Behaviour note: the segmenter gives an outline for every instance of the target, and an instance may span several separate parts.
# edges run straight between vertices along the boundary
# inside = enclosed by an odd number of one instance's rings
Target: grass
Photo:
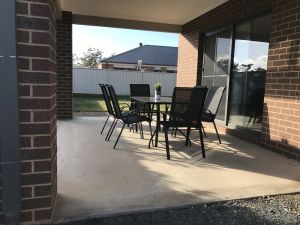
[[[107,111],[107,109],[103,97],[98,95],[90,95],[76,94],[72,97],[74,98],[74,111],[77,112],[96,112]],[[120,103],[125,103],[130,104],[130,100],[129,96],[119,96],[118,98]]]
[[[102,96],[98,95],[80,94],[74,94],[73,98],[74,102],[74,111],[77,112],[106,112],[107,110],[105,102]],[[129,106],[130,104],[130,97],[128,96],[118,96],[119,103],[127,103]],[[165,111],[165,105],[161,105],[161,108],[160,108],[162,112]],[[129,110],[127,109],[126,109],[124,110]]]

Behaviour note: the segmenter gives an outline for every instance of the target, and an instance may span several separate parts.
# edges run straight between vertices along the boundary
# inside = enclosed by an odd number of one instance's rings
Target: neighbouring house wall
[[[73,114],[73,105],[72,82],[72,65],[73,67],[72,58],[72,12],[62,12],[62,18],[57,23],[57,58],[56,56],[57,62],[57,117],[60,119],[67,119],[72,118]]]
[[[272,0],[250,0],[246,1],[242,0],[231,0],[227,2],[203,15],[185,24],[179,38],[178,63],[178,73],[177,86],[193,86],[201,83],[202,56],[203,54],[204,41],[203,36],[205,32],[210,32],[233,24],[234,23],[239,23],[249,18],[271,11]]]
[[[56,156],[57,150],[56,99],[56,22],[58,9],[53,0],[17,0],[17,47],[19,86],[20,104],[20,122],[21,144],[21,156],[22,172],[21,176],[22,194],[22,206],[21,221],[32,224],[43,221],[47,221],[51,218],[56,197],[57,191],[57,160]]]
[[[263,124],[263,130],[261,140],[262,144],[266,147],[281,153],[300,160],[300,0],[291,0],[287,1],[281,0],[272,2],[272,25],[269,52],[268,69],[266,81],[265,98]]]

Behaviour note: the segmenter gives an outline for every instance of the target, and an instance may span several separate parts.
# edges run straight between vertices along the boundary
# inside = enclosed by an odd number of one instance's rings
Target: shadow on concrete
[[[156,209],[229,199],[248,197],[273,193],[291,192],[298,183],[292,181],[299,181],[300,175],[294,176],[300,170],[300,165],[293,161],[259,147],[229,136],[221,135],[224,144],[219,145],[214,133],[208,132],[208,137],[205,141],[207,152],[207,158],[202,160],[197,134],[192,132],[192,147],[185,147],[183,137],[170,138],[171,152],[171,161],[166,160],[164,144],[161,140],[158,148],[147,149],[149,134],[145,130],[145,139],[141,140],[138,133],[131,133],[126,129],[120,140],[116,150],[112,149],[119,127],[109,143],[104,141],[105,135],[100,135],[100,129],[105,118],[82,117],[67,121],[59,121],[58,126],[58,191],[59,195],[54,216],[55,223],[86,218],[101,217],[120,213]],[[163,141],[163,134],[159,138]]]

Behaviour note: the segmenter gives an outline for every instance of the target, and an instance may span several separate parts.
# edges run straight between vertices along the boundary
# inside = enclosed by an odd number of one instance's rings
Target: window
[[[271,18],[270,16],[264,16],[240,25],[236,26],[235,37],[234,62],[233,71],[231,77],[231,86],[229,106],[230,107],[229,120],[230,123],[239,127],[243,127],[260,132],[262,126],[261,126],[263,110],[263,104],[265,85],[265,81],[267,68],[269,41],[269,33]]]
[[[263,104],[267,67],[269,43],[269,37],[271,22],[271,16],[267,15],[262,17],[256,18],[242,24],[236,25],[235,29],[228,28],[221,31],[206,35],[205,40],[205,45],[203,58],[202,81],[202,85],[207,87],[218,86],[223,86],[227,87],[226,92],[223,97],[216,118],[232,125],[238,128],[245,128],[252,131],[261,131],[261,126],[263,110]],[[232,42],[234,45],[234,50],[232,47]]]

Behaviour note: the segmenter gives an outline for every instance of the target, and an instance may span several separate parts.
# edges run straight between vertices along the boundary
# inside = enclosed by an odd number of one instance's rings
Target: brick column
[[[195,33],[181,34],[179,36],[178,61],[177,78],[177,86],[181,86],[183,87],[185,86],[190,87],[196,85],[197,81],[198,65],[198,49],[199,33],[197,32],[193,32]]]
[[[300,0],[291,0],[289,1],[279,0],[273,2],[272,28],[269,52],[268,71],[266,80],[264,113],[263,126],[263,132],[261,138],[261,144],[266,147],[278,152],[289,156],[296,159],[300,160],[300,13]]]
[[[62,12],[62,19],[58,21],[57,26],[57,106],[58,112],[57,114],[58,118],[67,119],[72,118],[73,104],[72,81],[72,12]]]
[[[20,107],[21,156],[22,170],[21,178],[22,190],[22,221],[31,224],[47,220],[51,218],[56,197],[56,154],[57,150],[56,131],[56,27],[56,18],[58,11],[55,1],[49,0],[17,0],[17,46],[18,64]]]

